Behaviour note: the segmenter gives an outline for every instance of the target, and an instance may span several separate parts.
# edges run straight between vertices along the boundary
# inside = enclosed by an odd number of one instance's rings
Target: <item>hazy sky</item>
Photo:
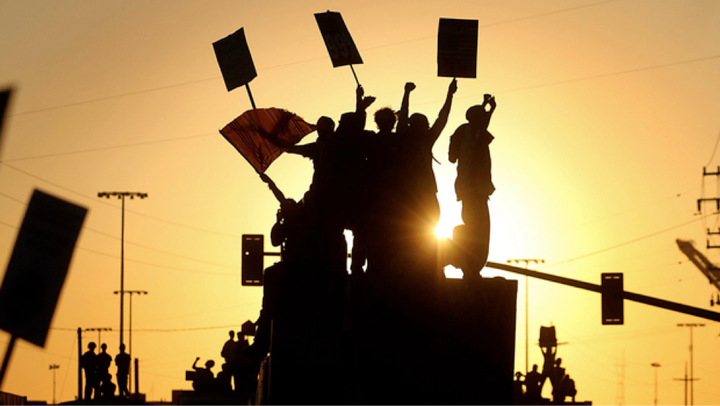
[[[45,349],[19,341],[2,389],[34,399],[52,400],[52,364],[57,364],[57,400],[68,401],[77,394],[77,328],[113,328],[101,336],[114,356],[119,342],[119,299],[112,292],[119,289],[121,202],[96,198],[100,191],[148,192],[147,200],[127,200],[125,222],[125,289],[150,292],[133,300],[133,356],[140,358],[141,390],[151,399],[171,399],[171,389],[190,389],[184,373],[197,356],[218,362],[227,331],[259,316],[262,289],[240,285],[240,235],[269,233],[278,204],[263,182],[217,130],[251,107],[244,88],[226,92],[211,44],[243,26],[259,76],[250,84],[257,106],[286,108],[314,123],[322,114],[336,118],[354,108],[355,81],[349,67],[333,68],[312,14],[329,10],[341,12],[365,63],[354,68],[367,93],[378,98],[371,110],[384,106],[399,108],[404,82],[413,81],[411,109],[435,119],[451,79],[436,77],[436,38],[439,17],[479,20],[478,79],[460,79],[449,122],[434,149],[442,210],[441,232],[461,222],[453,188],[456,168],[446,160],[449,134],[464,121],[465,110],[491,92],[499,102],[491,126],[495,193],[491,199],[492,231],[490,261],[541,257],[543,271],[598,284],[602,272],[624,272],[626,290],[711,310],[712,286],[676,247],[675,238],[691,239],[705,252],[706,229],[719,227],[712,204],[697,215],[697,198],[720,196],[717,177],[702,177],[704,165],[714,172],[720,164],[720,154],[715,154],[720,127],[720,2],[715,0],[375,1],[332,1],[66,0],[61,2],[0,0],[0,87],[13,86],[15,91],[5,128],[0,173],[0,263],[7,263],[32,190],[38,188],[89,208]],[[717,404],[720,394],[718,323],[626,301],[624,326],[601,326],[600,295],[541,281],[530,280],[530,365],[543,362],[537,343],[539,326],[555,325],[561,342],[558,354],[577,386],[579,399],[601,404],[653,404],[656,361],[660,404],[683,404],[685,366],[689,359],[689,331],[677,323],[706,323],[694,331],[694,404]],[[301,198],[312,177],[312,162],[298,156],[281,156],[267,171],[288,197]],[[525,370],[525,281],[519,277],[516,369]],[[517,275],[487,270],[482,275],[518,279]],[[708,250],[709,259],[720,263],[720,250]],[[83,333],[84,342],[98,339],[97,333]],[[0,346],[10,339],[2,332]]]

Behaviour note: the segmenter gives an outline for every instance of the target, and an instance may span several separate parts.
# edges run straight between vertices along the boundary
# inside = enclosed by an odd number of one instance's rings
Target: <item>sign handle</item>
[[[256,106],[250,89],[249,84],[247,84],[245,85],[251,104],[253,109],[256,109]]]
[[[0,369],[0,389],[2,386],[2,382],[4,378],[9,362],[17,337],[13,334],[8,344],[4,359],[2,365]]]
[[[359,81],[352,64],[348,65],[350,66],[352,72],[358,86],[360,86],[360,85]]]

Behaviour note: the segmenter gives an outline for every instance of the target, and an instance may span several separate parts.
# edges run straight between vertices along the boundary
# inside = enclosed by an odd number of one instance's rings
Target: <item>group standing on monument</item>
[[[116,389],[118,390],[118,396],[126,398],[129,397],[129,391],[127,387],[129,371],[130,371],[130,355],[124,352],[125,347],[123,343],[120,346],[120,351],[114,359],[117,370],[116,375],[118,384],[113,383],[110,369],[113,359],[107,352],[107,346],[105,343],[101,344],[101,353],[95,354],[96,343],[92,342],[88,342],[87,351],[80,358],[80,367],[83,369],[85,377],[84,398],[86,400],[105,398],[114,398]]]

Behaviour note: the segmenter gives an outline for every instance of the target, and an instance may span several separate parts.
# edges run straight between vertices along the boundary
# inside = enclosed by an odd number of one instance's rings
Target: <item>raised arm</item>
[[[274,195],[281,205],[285,203],[286,199],[284,195],[275,184],[269,176],[264,173],[260,173],[260,178],[266,183],[267,183],[270,189],[273,193]]]
[[[432,127],[431,131],[435,139],[437,139],[447,123],[449,115],[451,108],[453,96],[457,89],[457,81],[454,77],[449,86],[448,91],[445,102],[443,106],[440,111],[439,115]]]
[[[401,108],[398,113],[397,132],[399,133],[405,129],[408,125],[409,109],[409,96],[410,92],[416,88],[415,84],[411,82],[407,82],[405,85],[403,99],[402,98]]]

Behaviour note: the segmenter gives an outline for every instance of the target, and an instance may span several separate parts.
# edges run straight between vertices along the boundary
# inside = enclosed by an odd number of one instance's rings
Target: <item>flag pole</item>
[[[250,101],[253,109],[256,109],[256,107],[248,82],[248,84],[245,85]]]
[[[360,84],[357,76],[353,66],[352,64],[348,65],[350,66],[352,72],[358,86],[360,86]]]

